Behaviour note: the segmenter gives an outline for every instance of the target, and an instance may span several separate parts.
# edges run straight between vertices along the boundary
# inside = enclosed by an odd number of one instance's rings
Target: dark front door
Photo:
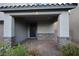
[[[36,37],[37,25],[37,23],[31,23],[30,26],[30,37]]]

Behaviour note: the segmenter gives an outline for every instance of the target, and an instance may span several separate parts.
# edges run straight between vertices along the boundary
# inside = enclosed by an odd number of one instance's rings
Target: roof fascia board
[[[57,12],[21,12],[17,13],[19,12],[15,13],[5,13],[10,15],[13,16],[26,16],[29,15],[27,16],[32,15],[51,15],[55,14],[58,15],[62,13],[62,12],[69,12],[67,11],[63,11],[61,12],[60,10],[59,12],[55,11]]]

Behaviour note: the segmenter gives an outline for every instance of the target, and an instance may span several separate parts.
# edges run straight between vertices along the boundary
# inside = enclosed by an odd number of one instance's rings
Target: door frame
[[[28,29],[28,38],[33,38],[31,37],[30,36],[30,24],[29,22]],[[37,32],[37,22],[35,22],[36,26],[36,34]],[[37,38],[37,35],[36,36]]]

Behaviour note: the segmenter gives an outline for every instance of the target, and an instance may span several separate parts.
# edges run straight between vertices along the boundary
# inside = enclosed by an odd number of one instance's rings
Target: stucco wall
[[[3,44],[3,40],[4,42],[3,35],[3,31],[4,27],[3,29],[4,26],[3,21],[0,21],[0,48]]]
[[[69,37],[69,16],[68,12],[62,12],[58,17],[58,36],[61,37]]]
[[[53,31],[57,31],[58,29],[58,21],[57,21],[53,23]]]
[[[16,39],[16,42],[19,42],[27,38],[30,36],[30,32],[29,32],[30,31],[29,23],[26,21],[21,19],[15,19],[15,36],[16,38],[15,39]],[[49,37],[51,35],[51,37],[53,37],[53,34],[55,31],[57,27],[56,26],[57,26],[57,24],[54,24],[54,22],[53,21],[44,21],[44,22],[41,22],[41,21],[37,22],[37,31],[36,32],[37,32],[37,35],[40,35],[41,34],[42,36],[47,37],[48,36]],[[28,23],[28,24],[27,23]],[[37,37],[38,37],[38,36]]]
[[[28,33],[29,29],[28,24],[24,23],[23,23],[20,21],[15,21],[15,32],[16,42],[20,42],[25,39],[29,37],[29,31]],[[46,34],[50,33],[54,33],[55,27],[54,28],[55,24],[54,26],[53,22],[38,22],[37,25],[37,33],[48,33]]]
[[[55,36],[54,35],[56,34],[54,34],[57,28],[57,22],[54,23],[53,21],[51,22],[47,21],[49,22],[39,22],[38,25],[37,30],[37,34],[38,40],[54,40]]]
[[[79,5],[78,7],[72,10],[71,9],[70,16],[70,21],[69,19],[70,23],[69,21],[70,27],[70,35],[74,41],[79,42]]]
[[[15,30],[16,42],[20,42],[25,39],[26,39],[27,36],[28,38],[28,27],[27,29],[28,26],[26,24],[19,21],[16,21],[15,24]]]
[[[53,28],[53,22],[39,22],[37,28],[37,33],[54,33]]]

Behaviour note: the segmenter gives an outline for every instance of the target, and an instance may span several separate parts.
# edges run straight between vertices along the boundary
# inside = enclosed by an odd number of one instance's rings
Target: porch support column
[[[11,46],[14,39],[14,22],[15,24],[14,19],[12,16],[5,14],[4,25],[4,40],[6,45]]]
[[[69,38],[69,13],[68,12],[64,12],[60,14],[58,18],[58,28],[59,26],[58,31],[58,42],[59,44],[57,45],[65,45],[71,42]]]

